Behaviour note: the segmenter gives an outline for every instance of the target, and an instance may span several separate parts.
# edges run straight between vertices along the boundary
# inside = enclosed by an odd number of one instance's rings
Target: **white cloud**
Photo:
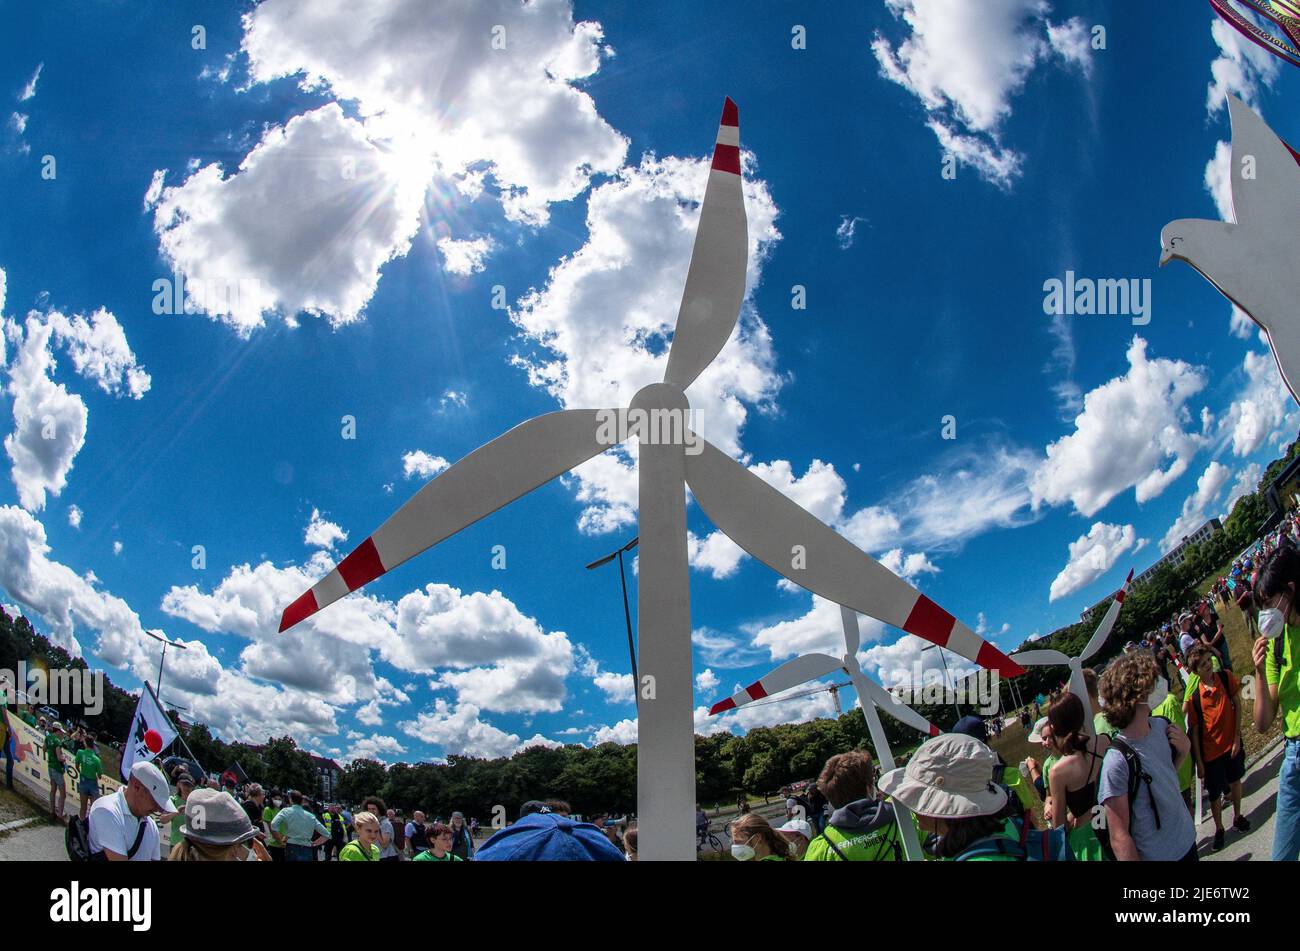
[[[264,324],[264,313],[279,312],[291,322],[297,313],[325,315],[335,327],[358,319],[377,286],[381,266],[406,252],[417,229],[422,198],[431,171],[371,142],[364,126],[331,103],[269,129],[233,174],[226,175],[218,163],[202,166],[178,186],[164,188],[153,213],[163,258],[186,278],[186,306],[222,320],[245,336]]]
[[[945,0],[886,0],[886,8],[909,27],[909,35],[896,47],[878,32],[871,45],[882,76],[904,87],[919,99],[928,113],[927,125],[940,140],[941,148],[974,167],[986,180],[1007,189],[1019,172],[1022,157],[999,144],[999,128],[1012,112],[1011,100],[1021,92],[1032,70],[1055,55],[1088,71],[1089,57],[1082,21],[1074,20],[1056,27],[1046,19],[1052,8],[1045,0],[986,0],[980,4],[956,3]]]
[[[432,17],[423,0],[375,0],[361,18],[348,0],[321,0],[306,15],[299,4],[270,0],[245,16],[243,46],[254,83],[296,76],[302,85],[354,103],[369,132],[390,142],[407,165],[415,158],[435,166],[444,178],[479,175],[486,164],[510,219],[545,224],[548,204],[577,197],[595,174],[612,174],[622,163],[628,142],[598,115],[593,100],[574,84],[596,73],[607,50],[599,23],[574,23],[569,2],[520,4],[514,0],[451,0]],[[502,27],[505,49],[493,49],[494,27]]]
[[[421,450],[415,450],[404,454],[402,458],[404,477],[408,479],[416,477],[427,479],[437,475],[449,467],[449,462],[441,456],[434,456]]]
[[[496,246],[488,236],[465,240],[458,240],[448,237],[438,239],[437,246],[444,259],[444,269],[449,273],[460,276],[468,276],[483,271],[486,266],[486,259]]]
[[[8,370],[9,380],[6,390],[12,401],[14,431],[3,442],[12,464],[12,476],[21,505],[28,510],[39,511],[45,507],[47,494],[58,496],[64,488],[75,457],[84,444],[89,413],[82,399],[51,379],[55,365],[50,346],[52,327],[33,314],[26,320],[26,334],[13,320],[5,323],[6,337],[18,349]]]
[[[895,548],[883,554],[878,561],[896,575],[914,583],[922,574],[933,573],[938,573],[940,569],[931,562],[926,554],[922,552],[906,553],[900,548]]]
[[[507,733],[480,719],[480,710],[471,703],[460,703],[453,706],[443,699],[438,699],[432,708],[419,713],[414,720],[398,723],[399,729],[409,736],[442,748],[445,754],[464,755],[486,758],[498,758],[512,755],[519,747],[520,739],[517,734]]]
[[[82,510],[75,504],[68,507],[68,517],[69,525],[74,528],[80,528],[83,516]]]
[[[97,384],[102,391],[111,395],[126,395],[139,400],[151,387],[151,377],[139,364],[126,339],[124,330],[111,312],[100,308],[88,317],[77,315],[70,318],[58,311],[50,311],[45,318],[52,330],[54,340],[63,344],[76,372],[83,377]]]
[[[511,315],[535,351],[519,359],[533,385],[545,389],[565,407],[625,406],[642,386],[662,380],[708,172],[708,160],[644,157],[639,166],[621,169],[617,178],[594,189],[587,205],[587,243],[552,269],[543,289],[524,296]],[[748,414],[746,404],[766,405],[773,399],[780,384],[768,329],[748,302],[742,308],[739,326],[716,358],[689,390],[698,431],[729,455],[740,456],[739,435]],[[585,507],[579,522],[582,531],[603,532],[630,524],[635,514],[636,476],[631,464],[636,452],[635,442],[589,461],[574,471],[578,497]],[[757,285],[762,265],[779,234],[774,226],[777,210],[765,184],[748,177],[744,185],[749,228],[748,289]]]
[[[1232,201],[1231,164],[1231,146],[1229,142],[1220,140],[1216,145],[1215,154],[1207,163],[1204,175],[1205,188],[1212,197],[1221,220],[1228,222],[1236,222]]]
[[[406,752],[406,748],[394,737],[385,735],[363,736],[353,744],[343,758],[345,764],[361,759],[368,759],[386,763],[391,763],[399,756]]]
[[[40,62],[37,66],[29,81],[25,84],[18,96],[18,101],[21,102],[32,99],[36,95],[37,84],[43,69],[44,63]]]
[[[1259,109],[1259,97],[1262,87],[1272,87],[1281,72],[1281,61],[1266,50],[1247,39],[1237,30],[1218,16],[1211,16],[1211,34],[1220,51],[1211,65],[1212,80],[1207,89],[1206,109],[1212,116],[1226,106],[1228,94],[1235,94],[1254,109]]]
[[[607,703],[623,703],[630,704],[635,702],[635,685],[631,673],[617,673],[601,670],[599,663],[583,647],[576,650],[579,657],[578,669],[581,674],[586,677],[602,692]]]
[[[1242,458],[1250,456],[1269,439],[1294,432],[1298,421],[1294,404],[1280,377],[1274,357],[1269,353],[1246,351],[1243,366],[1247,382],[1219,422],[1219,430],[1224,438],[1230,438],[1233,455]]]
[[[1209,518],[1209,510],[1231,476],[1231,470],[1217,461],[1212,461],[1197,481],[1196,491],[1185,500],[1180,514],[1161,541],[1161,552],[1167,552],[1181,542],[1184,537],[1191,534]]]
[[[1230,515],[1238,499],[1247,494],[1257,492],[1264,471],[1258,463],[1252,463],[1240,470],[1223,506],[1223,516]]]
[[[857,224],[867,219],[856,216],[842,215],[840,223],[836,230],[836,237],[837,243],[841,250],[848,250],[854,243]]]
[[[1085,394],[1083,412],[1075,419],[1075,430],[1048,445],[1046,459],[1029,480],[1035,508],[1044,502],[1055,505],[1071,502],[1078,513],[1090,517],[1132,485],[1139,503],[1156,497],[1185,472],[1189,463],[1205,441],[1196,432],[1183,430],[1192,420],[1186,403],[1206,385],[1201,371],[1181,361],[1146,358],[1146,341],[1135,336],[1127,352],[1129,371]]]
[[[335,544],[344,541],[348,538],[348,533],[338,525],[323,518],[318,509],[313,508],[309,521],[305,531],[304,541],[306,545],[333,551]]]
[[[112,546],[113,553],[115,556],[120,555],[123,549],[123,546],[121,542],[115,539]]]
[[[147,212],[153,210],[157,205],[161,198],[166,176],[168,172],[167,168],[153,171],[150,184],[143,199],[143,210]]]
[[[695,687],[698,692],[706,694],[710,694],[716,690],[720,683],[719,679],[711,669],[707,668],[697,674],[695,680]]]
[[[445,410],[449,405],[463,408],[467,406],[467,395],[465,392],[452,389],[447,389],[440,399],[440,409]]]
[[[761,626],[752,634],[753,647],[767,649],[770,661],[780,661],[793,656],[817,652],[840,656],[844,653],[844,640],[840,606],[813,594],[809,610],[802,616]],[[860,621],[860,634],[864,643],[879,639],[884,633],[884,625],[876,619],[863,617]]]
[[[1051,583],[1048,601],[1054,601],[1087,587],[1111,569],[1122,554],[1133,548],[1136,542],[1136,532],[1132,525],[1114,525],[1096,521],[1088,532],[1069,544],[1069,557],[1066,565]]]

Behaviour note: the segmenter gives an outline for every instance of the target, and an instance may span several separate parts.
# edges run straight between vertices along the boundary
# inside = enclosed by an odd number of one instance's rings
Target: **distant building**
[[[1218,518],[1212,518],[1190,535],[1184,536],[1181,542],[1143,572],[1135,577],[1133,585],[1137,586],[1145,583],[1160,569],[1166,566],[1175,567],[1181,564],[1185,558],[1187,548],[1191,545],[1200,543],[1215,534],[1223,530],[1222,524]]]
[[[333,801],[336,795],[342,770],[338,763],[332,759],[318,756],[309,753],[310,758],[320,777],[321,794],[323,801]]]

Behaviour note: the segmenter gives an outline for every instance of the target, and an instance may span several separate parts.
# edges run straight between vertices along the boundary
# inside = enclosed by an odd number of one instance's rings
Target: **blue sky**
[[[616,570],[582,567],[635,535],[635,473],[627,456],[611,453],[495,514],[283,636],[276,633],[281,609],[391,514],[430,475],[525,419],[557,408],[608,405],[661,375],[723,96],[739,102],[751,238],[750,290],[737,334],[690,393],[704,434],[1006,649],[1068,623],[1253,483],[1298,421],[1265,343],[1194,270],[1158,266],[1160,228],[1173,218],[1226,216],[1227,92],[1244,97],[1288,140],[1298,141],[1295,72],[1246,44],[1201,4],[996,0],[943,16],[926,0],[752,10],[750,4],[452,3],[376,0],[361,17],[342,2],[260,5],[87,3],[72,11],[6,4],[0,34],[0,308],[5,320],[0,419],[8,477],[0,483],[0,588],[9,603],[130,688],[156,675],[155,628],[192,646],[169,655],[164,694],[233,739],[287,732],[321,753],[414,761],[460,752],[505,756],[525,743],[634,739],[635,724]],[[699,707],[800,652],[836,649],[838,613],[744,556],[690,508]],[[1043,283],[1070,270],[1085,278],[1151,280],[1151,317],[1045,315]],[[865,669],[891,683],[918,658],[922,643],[865,621]],[[696,724],[735,730],[828,712],[824,693]],[[184,273],[199,312],[162,314],[155,282]]]

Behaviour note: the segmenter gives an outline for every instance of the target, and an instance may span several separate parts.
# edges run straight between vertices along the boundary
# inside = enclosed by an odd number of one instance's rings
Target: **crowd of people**
[[[1213,850],[1226,847],[1228,806],[1238,835],[1252,829],[1242,805],[1246,723],[1263,733],[1280,717],[1286,744],[1279,776],[1272,858],[1289,861],[1300,859],[1300,679],[1288,630],[1300,620],[1296,599],[1300,578],[1300,519],[1290,519],[1235,562],[1207,595],[1125,648],[1103,671],[1084,670],[1087,703],[1064,687],[1019,712],[1031,741],[1044,753],[1009,765],[989,745],[990,734],[1001,734],[1003,719],[962,718],[951,731],[922,743],[904,765],[881,775],[866,749],[833,755],[807,787],[784,789],[785,821],[779,826],[738,800],[739,815],[727,825],[731,856],[740,861],[894,861],[905,857],[899,822],[914,822],[929,860],[1004,861],[1048,856],[1081,860],[1197,860],[1193,776],[1203,784],[1215,825]],[[356,861],[637,860],[638,833],[635,821],[606,815],[583,819],[561,799],[527,801],[516,820],[479,843],[477,819],[416,810],[408,820],[373,794],[351,808],[337,802],[319,802],[298,790],[263,789],[257,782],[226,790],[177,766],[169,777],[153,762],[135,763],[125,784],[110,796],[97,797],[103,766],[91,736],[25,710],[21,718],[44,734],[51,815],[64,818],[67,763],[76,762],[79,809],[71,824],[84,836],[86,857],[96,860]],[[1215,604],[1241,609],[1253,640],[1253,705],[1248,708]],[[709,833],[709,818],[697,807],[696,823],[702,842]]]

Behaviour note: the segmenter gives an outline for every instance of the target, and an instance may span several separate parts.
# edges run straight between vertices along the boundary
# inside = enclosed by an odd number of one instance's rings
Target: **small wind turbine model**
[[[745,289],[748,243],[736,103],[725,102],[664,380],[641,388],[628,408],[558,411],[531,419],[478,449],[431,480],[346,558],[283,612],[281,632],[516,499],[628,438],[639,439],[638,729],[638,793],[639,857],[644,860],[695,860],[695,776],[690,595],[685,485],[713,524],[756,559],[807,590],[943,646],[976,663],[1012,677],[1024,671],[953,616],[686,426],[689,405],[685,392],[722,349],[735,328]]]
[[[1083,675],[1083,665],[1104,646],[1115,624],[1132,581],[1133,572],[1131,569],[1123,586],[1116,594],[1100,624],[1079,656],[1072,659],[1060,651],[1050,649],[1026,651],[1012,655],[1011,660],[1025,666],[1068,666],[1071,672],[1070,690],[1082,702],[1085,713],[1091,712],[1091,703]],[[1090,734],[1094,733],[1092,716],[1084,715],[1084,731]]]
[[[1300,244],[1297,240],[1297,224],[1300,220],[1300,155],[1276,135],[1255,112],[1233,95],[1228,96],[1233,138],[1229,171],[1235,222],[1188,219],[1167,223],[1161,234],[1161,266],[1172,260],[1185,260],[1266,332],[1283,380],[1293,397],[1300,401],[1300,275]]]
[[[709,715],[715,715],[840,671],[847,673],[852,681],[883,771],[895,769],[895,762],[877,708],[883,709],[896,719],[928,736],[939,736],[939,729],[865,675],[857,658],[860,640],[857,612],[850,608],[840,606],[846,654],[839,659],[823,654],[803,655],[785,663],[731,697],[713,704]],[[908,861],[919,861],[924,859],[910,812],[900,803],[894,801],[893,805]]]

